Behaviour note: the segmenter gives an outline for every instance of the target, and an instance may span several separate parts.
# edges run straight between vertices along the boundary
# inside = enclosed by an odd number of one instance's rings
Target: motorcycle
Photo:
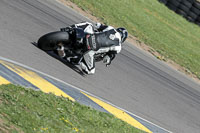
[[[91,50],[97,50],[99,47],[97,42],[96,44],[95,35],[96,34],[89,34],[84,32],[83,29],[79,28],[76,28],[69,27],[65,28],[61,28],[60,31],[52,32],[46,34],[40,37],[37,43],[39,48],[43,50],[44,51],[54,51],[54,53],[58,55],[57,49],[62,45],[64,46],[65,52],[66,54],[65,59],[68,57],[74,56],[83,57],[83,54],[88,51]],[[95,62],[102,61],[105,55],[105,53],[101,53],[103,54],[95,54],[94,56]],[[73,61],[69,63],[76,64],[82,60],[82,58],[78,61],[73,62]]]

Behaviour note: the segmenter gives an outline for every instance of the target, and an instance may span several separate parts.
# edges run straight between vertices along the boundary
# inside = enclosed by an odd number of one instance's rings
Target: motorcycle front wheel
[[[39,48],[45,51],[51,51],[56,50],[58,46],[57,44],[62,43],[64,44],[69,43],[70,39],[69,41],[69,34],[68,32],[56,31],[57,32],[53,32],[46,34],[39,38],[38,43],[37,43]]]

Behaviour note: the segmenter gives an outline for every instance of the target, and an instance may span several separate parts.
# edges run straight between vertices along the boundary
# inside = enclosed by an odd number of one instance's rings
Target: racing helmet
[[[120,27],[120,28],[115,29],[118,30],[116,31],[120,33],[121,37],[121,42],[123,43],[126,39],[128,36],[128,31],[124,28]]]

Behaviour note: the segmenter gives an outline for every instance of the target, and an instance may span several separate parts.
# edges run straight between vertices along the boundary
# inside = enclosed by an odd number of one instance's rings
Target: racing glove
[[[109,26],[99,23],[96,23],[94,26],[95,29],[99,32],[101,32]]]
[[[101,25],[102,24],[97,22],[94,26],[94,28],[99,29]]]
[[[107,54],[105,57],[104,55],[103,62],[104,63],[106,64],[106,67],[111,64],[111,59]]]
[[[109,51],[105,57],[104,55],[103,62],[104,63],[106,64],[106,67],[111,64],[111,61],[115,58],[116,52],[114,51],[110,51],[110,53]]]

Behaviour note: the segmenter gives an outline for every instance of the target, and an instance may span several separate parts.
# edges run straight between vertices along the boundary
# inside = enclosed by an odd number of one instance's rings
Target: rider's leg
[[[84,62],[82,62],[81,61],[80,66],[82,70],[83,71],[88,74],[94,74],[95,72],[95,66],[93,69],[89,70],[88,69]]]
[[[94,57],[95,51],[91,50],[87,52],[83,55],[82,63],[81,61],[80,65],[81,69],[87,73],[88,74],[94,74],[95,72],[95,66]]]

